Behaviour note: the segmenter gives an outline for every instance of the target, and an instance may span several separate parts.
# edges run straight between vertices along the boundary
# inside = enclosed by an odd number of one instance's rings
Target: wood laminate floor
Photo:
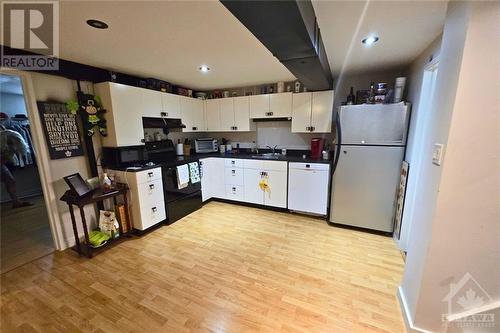
[[[403,261],[391,238],[346,229],[330,227],[322,220],[291,214],[215,202],[211,202],[198,211],[170,226],[165,226],[141,237],[124,242],[90,259],[79,258],[71,251],[54,253],[2,275],[1,296],[1,323],[3,332],[263,332],[403,332],[403,323],[396,297],[396,289],[403,272]]]

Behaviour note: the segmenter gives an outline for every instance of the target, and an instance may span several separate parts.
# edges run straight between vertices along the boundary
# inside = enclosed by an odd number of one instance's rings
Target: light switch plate
[[[441,165],[442,161],[444,146],[443,144],[436,143],[435,145],[434,143],[434,147],[432,155],[432,163],[439,166]]]

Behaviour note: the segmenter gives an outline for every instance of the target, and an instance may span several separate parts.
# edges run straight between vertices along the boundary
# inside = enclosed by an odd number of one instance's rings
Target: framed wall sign
[[[67,158],[84,155],[77,120],[77,115],[70,112],[65,103],[41,102],[37,103],[43,128],[51,159],[56,159]]]

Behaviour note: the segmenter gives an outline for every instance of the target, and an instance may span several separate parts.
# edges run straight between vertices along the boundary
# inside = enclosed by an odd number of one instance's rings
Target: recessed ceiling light
[[[204,65],[203,65],[199,67],[199,70],[204,73],[208,72],[210,69],[208,66]]]
[[[87,24],[94,28],[101,29],[107,29],[109,25],[104,22],[98,20],[92,19],[90,19],[86,21]]]
[[[368,46],[370,46],[378,42],[379,38],[380,37],[375,36],[371,36],[362,40],[362,43]]]

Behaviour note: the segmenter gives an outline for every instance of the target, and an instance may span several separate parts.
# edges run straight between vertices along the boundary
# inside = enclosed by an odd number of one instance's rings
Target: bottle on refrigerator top
[[[347,105],[351,105],[355,104],[355,98],[353,89],[355,88],[351,87],[350,88],[350,92],[348,96],[347,95],[347,99],[346,103]]]
[[[394,103],[398,103],[402,101],[402,99],[404,91],[406,79],[406,77],[398,77],[396,79],[394,91]]]

